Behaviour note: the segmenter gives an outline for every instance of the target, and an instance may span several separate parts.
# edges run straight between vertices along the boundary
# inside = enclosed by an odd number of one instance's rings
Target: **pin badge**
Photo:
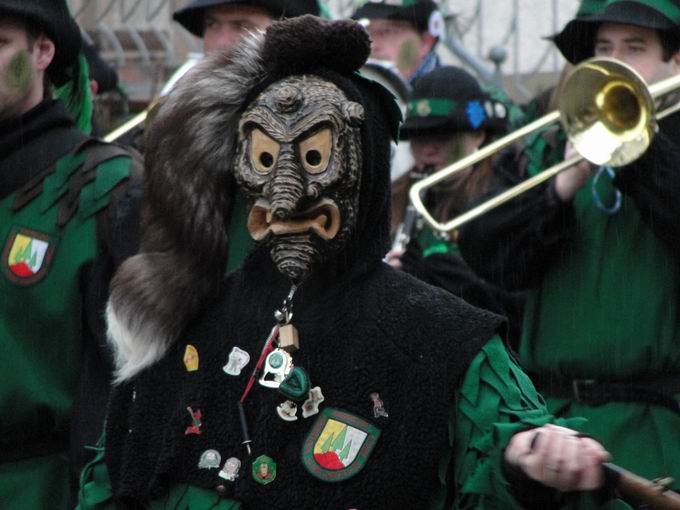
[[[199,367],[199,357],[197,349],[193,345],[189,344],[186,347],[183,359],[186,369],[189,372],[197,371]]]
[[[306,372],[302,367],[296,366],[289,372],[279,386],[277,390],[290,399],[299,402],[303,401],[307,398],[310,388],[310,384],[309,377]]]
[[[318,414],[319,410],[319,406],[325,399],[322,393],[321,388],[317,386],[309,390],[309,395],[307,400],[303,403],[302,408],[302,414],[304,418],[307,418],[314,415]]]
[[[260,385],[270,388],[278,388],[292,368],[292,358],[288,352],[277,348],[268,355],[265,361],[263,372],[259,380]]]
[[[388,417],[388,413],[385,407],[383,402],[380,398],[379,393],[375,392],[370,393],[370,397],[373,402],[373,414],[375,419],[383,417],[386,418]]]
[[[298,420],[297,414],[297,404],[289,400],[287,400],[279,405],[276,409],[277,413],[282,420],[290,422]]]
[[[269,457],[265,455],[260,455],[252,464],[252,476],[255,481],[263,485],[266,485],[274,481],[276,474],[276,463]]]
[[[201,469],[219,469],[221,462],[221,456],[218,451],[213,449],[210,449],[203,452],[199,460],[198,467]]]
[[[201,433],[200,427],[202,426],[201,417],[202,419],[202,414],[200,410],[193,411],[192,407],[186,407],[191,416],[192,424],[187,427],[185,431],[185,435],[193,434],[200,435]]]
[[[239,376],[242,370],[250,361],[250,357],[248,353],[240,348],[235,346],[229,354],[229,358],[227,364],[223,367],[223,371],[227,374],[233,376]]]
[[[241,466],[241,462],[237,457],[232,457],[227,459],[224,465],[218,475],[219,477],[231,482],[235,481],[238,476]]]

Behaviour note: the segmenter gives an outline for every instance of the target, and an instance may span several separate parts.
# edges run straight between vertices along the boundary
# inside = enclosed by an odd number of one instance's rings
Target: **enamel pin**
[[[305,419],[312,416],[318,414],[319,410],[319,406],[325,399],[321,391],[321,388],[317,386],[309,390],[308,399],[303,403],[302,408],[302,414]]]
[[[241,462],[237,457],[232,457],[227,459],[224,465],[219,473],[219,477],[231,482],[235,481],[238,476],[241,466]]]
[[[248,364],[250,360],[250,356],[247,352],[237,347],[235,345],[229,355],[228,363],[223,367],[223,371],[227,374],[231,376],[239,376],[243,368]]]
[[[201,469],[219,469],[221,462],[221,456],[218,451],[213,449],[210,449],[203,452],[199,460],[198,467]]]
[[[183,359],[187,372],[193,372],[198,370],[199,366],[199,357],[197,349],[193,345],[189,344],[186,347]]]
[[[292,368],[292,358],[289,353],[281,349],[277,348],[270,353],[266,358],[263,371],[259,381],[260,385],[270,388],[278,389]]]
[[[186,407],[191,416],[192,424],[187,427],[185,431],[185,435],[193,434],[200,435],[201,431],[200,427],[202,426],[201,418],[202,420],[202,412],[199,410],[193,411],[192,407]]]
[[[298,420],[297,413],[297,404],[287,399],[286,401],[277,406],[276,410],[279,417],[285,421],[289,421],[290,422]]]
[[[386,418],[388,417],[388,413],[385,407],[383,402],[380,398],[379,393],[375,392],[370,393],[370,397],[373,402],[373,414],[376,419],[381,417]]]
[[[269,457],[265,455],[260,455],[252,464],[252,477],[258,484],[266,485],[274,481],[276,474],[276,463]]]

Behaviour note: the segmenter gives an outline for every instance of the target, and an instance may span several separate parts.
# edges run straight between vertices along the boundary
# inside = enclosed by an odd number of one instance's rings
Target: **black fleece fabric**
[[[207,488],[225,485],[225,496],[239,500],[245,510],[306,509],[424,509],[438,482],[438,466],[449,441],[448,427],[457,387],[470,361],[503,324],[503,320],[385,265],[381,260],[389,245],[389,142],[395,126],[395,105],[382,88],[357,76],[316,67],[295,71],[316,74],[334,82],[353,100],[362,103],[366,114],[361,133],[363,155],[356,229],[346,245],[313,271],[295,294],[293,323],[299,331],[301,349],[293,355],[294,363],[307,370],[313,386],[320,386],[326,399],[320,407],[346,410],[376,425],[382,433],[363,470],[346,481],[331,483],[312,477],[301,461],[302,445],[316,418],[286,422],[278,417],[275,407],[287,399],[275,390],[255,385],[244,404],[254,448],[251,457],[246,457],[236,406],[274,321],[273,314],[287,294],[291,283],[276,270],[267,251],[259,247],[247,259],[242,269],[226,278],[220,298],[199,317],[161,361],[115,389],[110,405],[106,434],[106,457],[115,497],[121,508],[139,508],[174,484],[185,483]],[[197,468],[201,454],[209,449],[219,450],[223,461],[234,456],[242,460],[241,475],[234,483],[221,480],[217,471]],[[252,461],[260,455],[269,455],[277,464],[276,481],[264,486],[255,482],[250,474]],[[225,374],[222,369],[235,345],[250,353],[250,363],[237,378]],[[198,349],[199,369],[189,373],[182,362],[187,343]],[[187,406],[202,413],[201,435],[184,433],[191,422]],[[390,416],[374,418],[371,392],[378,392]]]
[[[423,257],[422,250],[417,240],[410,240],[405,253],[401,258],[402,264],[402,270],[424,282],[446,290],[459,297],[474,306],[488,310],[508,318],[507,340],[512,348],[518,350],[525,298],[524,293],[507,291],[486,281],[477,275],[459,255],[452,253],[436,253]]]
[[[462,254],[470,266],[484,278],[510,290],[528,289],[538,284],[561,250],[568,249],[568,244],[575,241],[575,213],[572,202],[562,202],[554,192],[554,179],[523,194],[518,198],[493,210],[461,228],[459,242]],[[658,238],[676,253],[680,253],[680,176],[678,166],[680,162],[680,114],[675,114],[659,121],[660,129],[648,149],[638,160],[617,170],[614,185],[624,194],[632,198],[645,222]],[[504,154],[495,168],[500,184],[479,202],[498,194],[524,179],[527,175],[517,170],[525,165],[522,153],[511,151]]]
[[[343,409],[375,424],[382,433],[362,472],[344,482],[328,483],[311,476],[301,462],[302,445],[316,418],[286,422],[278,417],[275,407],[287,399],[277,391],[256,385],[244,403],[254,447],[252,457],[245,456],[236,405],[274,320],[271,314],[288,292],[288,282],[276,272],[266,253],[258,252],[227,282],[223,298],[196,323],[160,363],[115,391],[108,418],[106,457],[116,496],[123,508],[136,508],[177,482],[211,489],[224,484],[228,491],[225,495],[242,502],[244,509],[317,509],[320,501],[326,509],[368,508],[375,510],[400,508],[425,509],[438,483],[438,465],[449,443],[448,427],[457,387],[471,359],[503,322],[498,316],[472,307],[447,292],[435,289],[381,263],[351,271],[334,280],[316,279],[305,282],[295,295],[294,323],[299,331],[301,348],[293,357],[295,364],[307,370],[313,386],[320,386],[326,399],[322,406]],[[199,456],[208,449],[218,449],[223,460],[236,456],[243,463],[240,479],[233,483],[223,481],[214,470],[198,469]],[[269,455],[277,464],[276,481],[264,487],[250,477],[251,462],[260,455]],[[252,361],[237,378],[221,371],[235,345],[249,352]],[[187,343],[199,350],[199,370],[189,373],[182,362]],[[202,413],[201,435],[184,435],[191,422],[187,406]],[[388,418],[374,418],[371,392],[378,392],[389,414]]]

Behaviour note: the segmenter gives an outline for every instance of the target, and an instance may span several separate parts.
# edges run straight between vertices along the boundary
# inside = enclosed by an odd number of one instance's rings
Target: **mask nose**
[[[282,148],[277,163],[274,176],[270,184],[270,196],[271,210],[273,217],[279,220],[286,220],[292,216],[305,192],[305,186],[304,179],[299,170],[299,165],[292,148]]]

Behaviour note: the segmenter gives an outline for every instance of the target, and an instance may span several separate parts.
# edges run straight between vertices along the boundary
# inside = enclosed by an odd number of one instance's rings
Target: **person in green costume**
[[[361,0],[356,2],[356,9],[351,17],[365,25],[371,37],[371,59],[387,61],[396,66],[403,79],[412,85],[422,76],[441,66],[441,61],[435,50],[438,42],[445,34],[445,24],[438,3],[432,0]]]
[[[505,134],[509,128],[509,107],[485,92],[474,77],[462,68],[445,66],[424,75],[414,86],[406,118],[400,130],[400,139],[408,140],[416,164],[411,171],[392,184],[392,229],[394,233],[393,247],[386,257],[387,262],[428,283],[446,289],[474,305],[510,317],[512,345],[518,340],[522,314],[522,295],[509,293],[484,281],[470,269],[460,255],[454,235],[444,235],[433,231],[419,218],[413,222],[414,207],[408,203],[408,190],[415,181],[429,173],[438,171]],[[492,159],[487,159],[430,191],[427,199],[428,205],[439,220],[451,218],[465,211],[473,200],[486,193],[492,184],[493,174]],[[404,232],[403,228],[410,228],[411,232]],[[410,240],[406,245],[403,241],[406,237]]]
[[[0,368],[3,378],[0,390],[0,503],[3,509],[71,509],[80,468],[93,457],[83,446],[96,444],[103,417],[110,384],[112,362],[106,348],[105,327],[102,317],[110,276],[121,261],[136,250],[135,204],[141,190],[128,186],[132,172],[141,177],[140,159],[126,150],[91,139],[78,129],[69,112],[89,111],[83,107],[88,95],[86,68],[82,67],[80,31],[63,0],[0,0],[0,232],[2,273],[0,277]],[[53,87],[68,91],[65,103],[53,97]]]
[[[269,509],[358,508],[377,510],[447,508],[548,508],[571,499],[557,491],[592,490],[603,484],[601,464],[609,456],[596,441],[553,423],[541,400],[498,336],[504,320],[390,267],[381,260],[389,243],[390,140],[396,136],[401,113],[384,88],[356,73],[370,53],[368,34],[351,20],[328,23],[308,15],[274,23],[265,33],[252,36],[230,58],[214,54],[177,85],[150,125],[147,174],[150,192],[144,200],[151,221],[142,228],[140,253],[127,260],[115,275],[107,311],[110,337],[116,351],[117,378],[107,417],[106,436],[98,457],[83,472],[79,508]],[[240,269],[224,277],[226,202],[232,196],[227,177],[231,172],[248,197],[250,233],[259,241]],[[286,342],[293,326],[299,331],[299,350]],[[273,315],[287,293],[285,309]],[[285,380],[268,378],[279,369]]]
[[[678,243],[680,239],[680,174],[680,115],[674,114],[658,122],[659,129],[646,153],[632,164],[613,170],[583,162],[462,228],[459,242],[466,261],[482,275],[510,289],[530,289],[520,350],[521,362],[547,400],[549,409],[558,416],[584,416],[588,420],[584,430],[606,444],[618,464],[647,478],[670,476],[680,481],[680,331]],[[593,56],[615,57],[634,67],[649,84],[677,73],[680,62],[680,2],[668,0],[646,1],[611,0],[597,13],[570,21],[555,41],[562,54],[574,64]],[[530,176],[574,153],[561,128],[553,127],[530,138],[523,150],[503,154],[497,173],[505,181],[493,195],[519,180],[513,175]]]

